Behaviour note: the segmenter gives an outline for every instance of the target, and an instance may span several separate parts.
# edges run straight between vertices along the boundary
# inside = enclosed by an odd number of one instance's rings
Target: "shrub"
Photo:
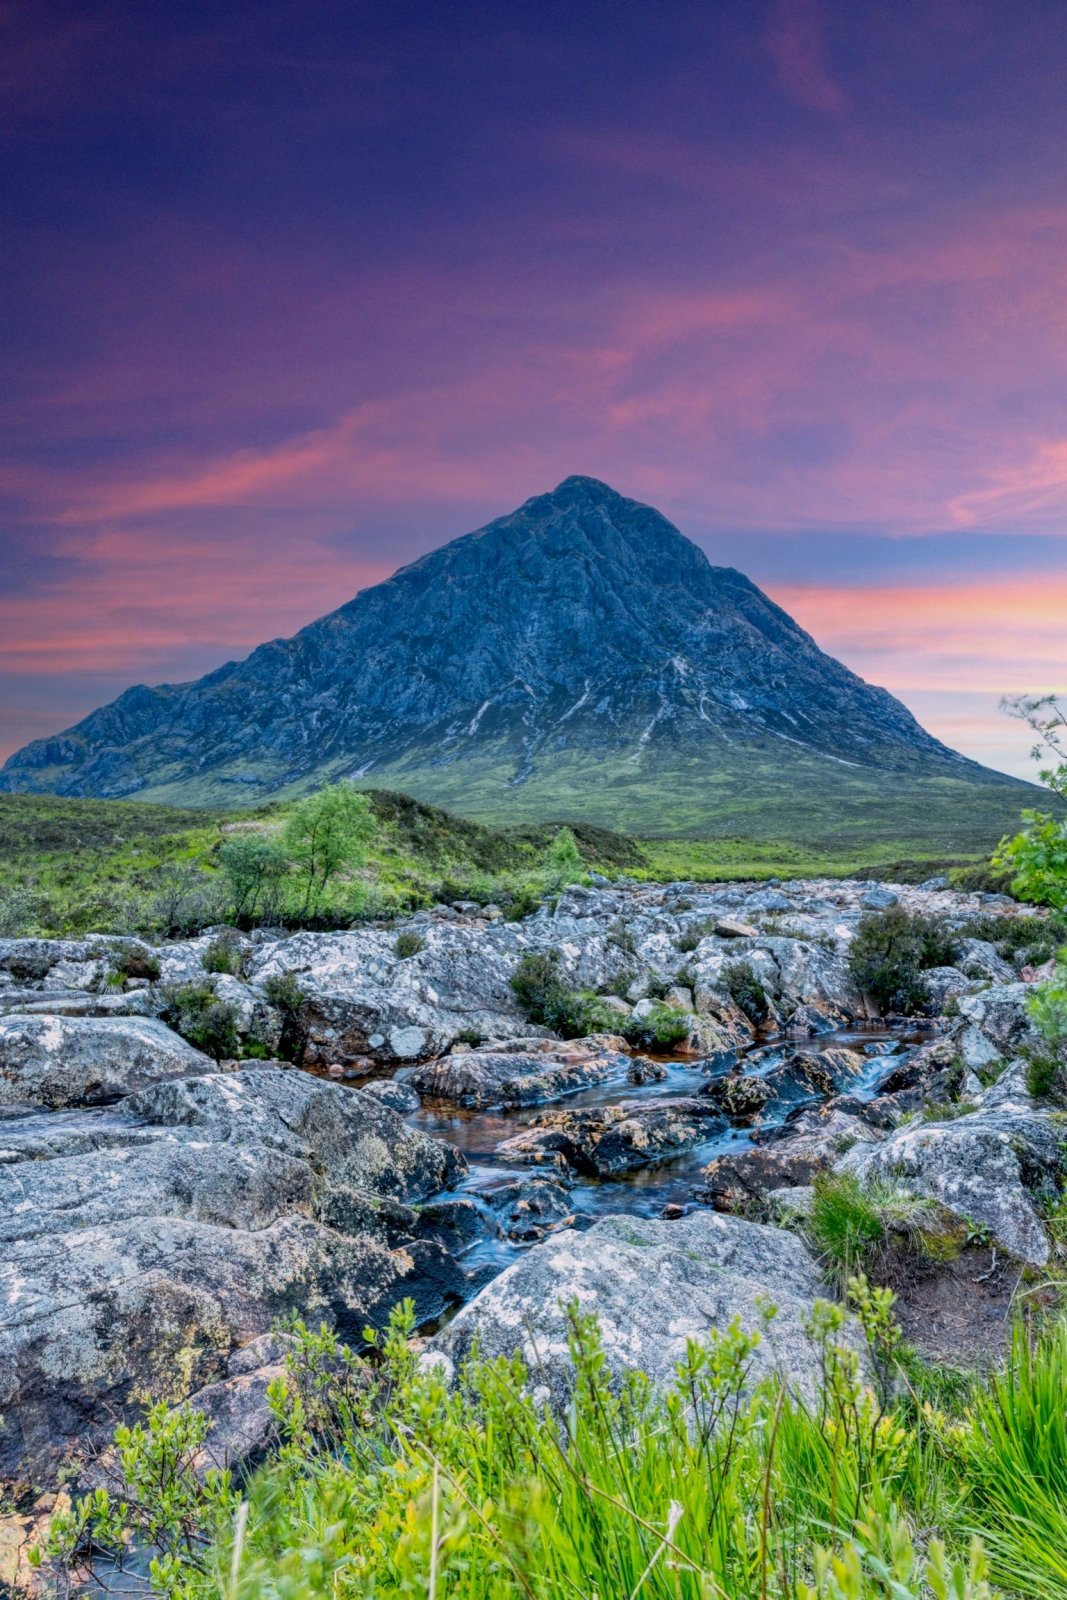
[[[671,1006],[661,1002],[653,1007],[649,1015],[639,1022],[624,1020],[621,1027],[622,1032],[629,1042],[637,1045],[669,1047],[687,1037],[692,1020],[691,1014],[682,1008]],[[615,1031],[620,1031],[618,1018],[612,1016],[611,1025]]]
[[[426,941],[420,934],[412,930],[405,930],[398,935],[394,944],[394,952],[399,959],[407,959],[423,951],[426,947]]]
[[[217,1060],[235,1057],[238,1053],[237,1012],[233,1006],[219,999],[211,985],[194,982],[169,988],[164,995],[163,1019],[196,1048]]]
[[[927,998],[926,986],[921,974],[924,969],[952,964],[957,949],[953,936],[942,921],[909,914],[903,907],[898,905],[863,916],[849,950],[849,968],[860,989],[874,1000],[880,1010],[910,1013],[920,1010]]]
[[[619,1017],[603,1005],[599,997],[589,991],[577,991],[563,982],[560,951],[551,948],[543,952],[529,952],[522,957],[509,983],[520,1007],[529,1020],[549,1028],[564,1038],[582,1037],[590,1033],[619,1031]]]
[[[291,970],[280,974],[268,976],[263,986],[266,1000],[281,1013],[281,1024],[277,1052],[280,1059],[298,1063],[302,1060],[306,1049],[307,1039],[304,1012],[308,997]]]
[[[1067,911],[1067,821],[1029,809],[1023,812],[1023,830],[1015,837],[1002,840],[993,859],[994,865],[1010,869],[1013,874],[1011,888],[1016,895],[1034,904],[1047,905],[1060,912]]]
[[[232,917],[237,923],[247,923],[260,914],[264,921],[278,915],[278,897],[282,882],[288,870],[288,862],[284,851],[276,840],[265,835],[243,833],[227,838],[219,848],[219,862],[227,883]]]
[[[23,937],[35,931],[39,925],[44,911],[43,897],[35,891],[25,886],[16,885],[0,891],[0,937]]]
[[[146,915],[149,927],[169,937],[194,935],[220,920],[220,897],[216,880],[191,863],[179,863],[162,868],[153,878],[154,891],[148,902]]]
[[[207,972],[231,975],[240,977],[243,973],[244,963],[244,952],[239,938],[234,930],[224,929],[208,945],[202,957],[202,965]]]
[[[582,881],[585,875],[585,863],[572,830],[568,827],[563,827],[557,833],[547,853],[545,878],[547,886],[557,892],[568,885]]]
[[[102,954],[109,964],[103,980],[107,987],[121,987],[128,978],[146,979],[153,981],[159,978],[161,971],[159,959],[154,953],[134,944],[127,944],[116,947],[105,947]]]
[[[766,1021],[770,1013],[770,1006],[764,986],[748,962],[732,962],[725,965],[722,971],[722,980],[734,1002],[754,1026],[759,1026]]]

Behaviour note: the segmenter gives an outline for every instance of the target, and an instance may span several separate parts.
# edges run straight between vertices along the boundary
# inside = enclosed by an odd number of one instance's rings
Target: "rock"
[[[631,1059],[616,1047],[624,1044],[619,1038],[606,1047],[590,1040],[541,1046],[539,1041],[517,1041],[439,1058],[415,1069],[407,1081],[424,1098],[441,1099],[468,1108],[541,1104],[562,1098],[599,1083],[625,1080],[631,1069]]]
[[[485,1359],[522,1354],[534,1385],[546,1385],[556,1402],[565,1402],[571,1387],[566,1306],[573,1301],[598,1318],[609,1368],[616,1376],[636,1367],[661,1388],[670,1384],[689,1340],[705,1340],[712,1329],[725,1333],[733,1320],[761,1335],[751,1366],[752,1383],[776,1372],[807,1398],[814,1398],[820,1378],[819,1358],[803,1327],[823,1289],[815,1263],[799,1240],[787,1232],[697,1210],[679,1220],[658,1221],[609,1216],[583,1233],[568,1229],[533,1247],[469,1303],[431,1343],[431,1351],[457,1367],[476,1347]],[[767,1328],[759,1308],[766,1296],[779,1312]]]
[[[803,1111],[779,1129],[770,1130],[756,1142],[738,1148],[713,1160],[701,1173],[706,1187],[701,1196],[721,1211],[746,1211],[755,1203],[765,1202],[773,1191],[786,1187],[809,1186],[816,1175],[831,1168],[849,1148],[873,1145],[882,1136],[862,1119],[837,1109],[813,1108]]]
[[[804,1004],[795,1008],[785,1021],[785,1029],[788,1033],[812,1036],[831,1031],[844,1019],[830,1015],[824,1006]]]
[[[43,1477],[75,1440],[90,1446],[145,1397],[180,1401],[227,1378],[227,1357],[294,1307],[313,1321],[325,1317],[357,1343],[367,1322],[382,1322],[397,1299],[413,1294],[422,1317],[436,1316],[464,1294],[463,1272],[431,1232],[420,1238],[417,1204],[454,1183],[465,1167],[453,1149],[412,1130],[373,1097],[292,1071],[254,1068],[242,1073],[169,1081],[130,1097],[113,1110],[69,1113],[4,1126],[7,1164],[0,1166],[0,1306],[0,1410],[9,1425],[0,1434],[0,1478]],[[412,1225],[398,1236],[397,1218]]]
[[[1009,984],[1014,982],[1017,976],[1012,966],[999,955],[994,945],[987,941],[970,938],[958,939],[955,964],[969,979],[979,979],[999,984]]]
[[[884,1176],[916,1193],[936,1200],[969,1224],[987,1229],[993,1241],[1020,1261],[1040,1267],[1048,1260],[1049,1243],[1034,1203],[1036,1194],[1051,1194],[1064,1172],[1065,1160],[1060,1134],[1046,1116],[1007,1107],[982,1109],[954,1119],[906,1126],[874,1148],[855,1148],[837,1164],[865,1181]]]
[[[538,1239],[572,1219],[573,1207],[568,1189],[557,1179],[536,1176],[508,1182],[485,1192],[483,1197],[496,1215],[502,1232],[513,1241],[526,1242]]]
[[[145,1018],[76,1018],[10,1013],[0,1018],[0,1105],[25,1103],[50,1108],[103,1104],[162,1080],[215,1072],[216,1064],[159,1021]]]
[[[624,1020],[630,1017],[632,1013],[632,1007],[626,1000],[616,995],[600,996],[600,1007]]]
[[[716,937],[728,939],[749,938],[758,938],[759,930],[747,923],[732,917],[721,917],[714,920],[713,931]]]
[[[765,1079],[749,1074],[731,1073],[708,1084],[704,1092],[722,1112],[726,1116],[734,1120],[748,1121],[758,1116],[775,1092]]]
[[[502,1160],[545,1164],[602,1178],[664,1162],[710,1139],[723,1118],[715,1106],[705,1098],[664,1099],[647,1101],[627,1101],[617,1105],[551,1113],[500,1146],[497,1153]]]
[[[928,1010],[936,1015],[943,1012],[947,999],[965,994],[972,986],[972,980],[955,966],[926,969],[922,975],[928,998]]]
[[[406,1115],[419,1110],[421,1104],[419,1094],[408,1082],[393,1080],[376,1080],[362,1085],[362,1092],[369,1095],[400,1115]]]
[[[878,911],[887,909],[899,904],[899,897],[895,892],[884,887],[879,886],[869,889],[862,897],[860,903],[865,911]]]
[[[978,993],[961,997],[958,1002],[960,1020],[954,1033],[957,1051],[965,1066],[977,1072],[1018,1055],[1022,1045],[1040,1045],[1040,1038],[1030,1020],[1027,1008],[1028,986],[1020,981],[996,986]]]

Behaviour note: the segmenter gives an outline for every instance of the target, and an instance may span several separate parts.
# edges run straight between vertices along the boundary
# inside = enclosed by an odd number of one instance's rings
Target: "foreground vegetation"
[[[865,1336],[859,1354],[840,1306],[818,1301],[808,1325],[825,1378],[822,1398],[805,1402],[775,1379],[753,1384],[753,1357],[761,1338],[773,1338],[774,1307],[762,1306],[763,1333],[733,1326],[690,1345],[669,1393],[656,1393],[639,1373],[612,1381],[594,1320],[570,1309],[573,1392],[560,1411],[546,1406],[522,1360],[469,1361],[452,1387],[413,1350],[411,1307],[399,1308],[382,1343],[365,1359],[348,1352],[330,1333],[293,1325],[286,1377],[270,1389],[279,1445],[275,1460],[246,1482],[213,1470],[197,1476],[205,1424],[196,1413],[153,1409],[144,1424],[118,1433],[120,1495],[101,1488],[54,1521],[46,1560],[61,1584],[124,1556],[135,1539],[142,1563],[151,1549],[153,1589],[170,1600],[307,1600],[412,1596],[542,1600],[630,1597],[652,1600],[985,1600],[992,1594],[1067,1596],[1067,1322],[1032,1335],[1019,1323],[1006,1372],[977,1381],[949,1410],[935,1374],[924,1371],[901,1345],[888,1293],[851,1281],[848,1298]]]

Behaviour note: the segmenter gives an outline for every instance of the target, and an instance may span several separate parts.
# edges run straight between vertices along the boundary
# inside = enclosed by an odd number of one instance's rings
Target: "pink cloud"
[[[817,0],[777,0],[773,19],[767,34],[767,46],[776,68],[781,86],[788,96],[804,107],[825,113],[842,114],[848,106],[844,92],[826,65],[823,49],[823,18]]]

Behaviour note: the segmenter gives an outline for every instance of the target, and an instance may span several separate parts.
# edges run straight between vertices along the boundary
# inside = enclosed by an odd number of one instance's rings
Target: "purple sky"
[[[580,471],[658,505],[716,561],[740,566],[851,667],[897,692],[933,732],[980,760],[1028,774],[1028,736],[996,711],[1002,692],[1067,688],[1067,5],[1052,0],[737,0],[733,3],[328,3],[51,5],[8,0],[0,6],[0,351],[0,754],[73,721],[132,682],[190,678],[331,608],[412,557]]]

